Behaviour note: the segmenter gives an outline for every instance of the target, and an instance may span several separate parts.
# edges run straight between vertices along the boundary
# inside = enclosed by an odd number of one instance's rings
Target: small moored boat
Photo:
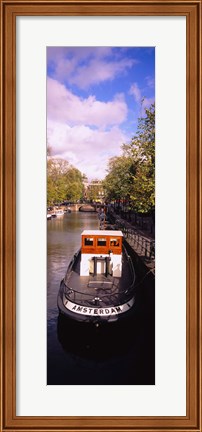
[[[56,213],[56,217],[59,217],[64,216],[64,211],[62,210],[56,210],[55,215]]]
[[[113,322],[129,315],[134,304],[135,300],[135,272],[133,263],[123,243],[123,235],[121,231],[116,230],[84,230],[81,235],[81,249],[75,254],[68,267],[65,277],[61,282],[58,297],[58,308],[61,313],[75,320],[85,322],[92,322],[96,324],[107,322]]]

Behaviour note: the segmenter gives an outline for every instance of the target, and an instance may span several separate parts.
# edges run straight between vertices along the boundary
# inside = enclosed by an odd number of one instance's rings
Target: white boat
[[[73,257],[67,269],[66,275],[61,282],[58,297],[58,307],[60,312],[68,317],[77,321],[88,322],[92,322],[98,325],[105,322],[113,322],[129,315],[135,303],[135,272],[133,263],[123,243],[123,235],[121,231],[116,230],[84,230],[81,234],[81,248]]]
[[[62,210],[56,210],[55,213],[56,217],[59,217],[64,216],[64,211]]]

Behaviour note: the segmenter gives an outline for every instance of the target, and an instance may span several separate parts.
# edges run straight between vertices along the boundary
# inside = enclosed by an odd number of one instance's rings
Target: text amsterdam
[[[107,315],[118,314],[122,312],[122,307],[120,306],[111,307],[107,308],[92,308],[80,306],[75,304],[70,306],[69,304],[66,304],[66,307],[72,311],[77,313],[89,315]]]

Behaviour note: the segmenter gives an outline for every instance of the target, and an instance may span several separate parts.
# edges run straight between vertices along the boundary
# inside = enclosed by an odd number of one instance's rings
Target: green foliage
[[[66,199],[69,201],[76,201],[82,198],[83,194],[84,187],[83,184],[83,180],[81,172],[77,169],[71,166],[67,173],[65,177],[66,187]]]
[[[104,185],[107,198],[111,200],[124,199],[128,199],[135,211],[145,213],[154,209],[155,203],[155,106],[153,103],[149,108],[145,110],[145,116],[140,118],[138,122],[137,134],[132,138],[131,143],[122,145],[123,155],[119,157],[113,158],[109,161],[108,174],[104,181]]]
[[[49,206],[55,203],[66,201],[77,201],[82,197],[83,193],[83,179],[82,175],[80,171],[69,164],[66,160],[60,159],[56,159],[49,157],[47,161],[47,205]]]
[[[133,160],[129,157],[123,156],[115,157],[110,159],[108,167],[108,174],[105,179],[103,183],[105,194],[110,201],[122,199],[130,195],[132,184],[132,173],[136,168]]]

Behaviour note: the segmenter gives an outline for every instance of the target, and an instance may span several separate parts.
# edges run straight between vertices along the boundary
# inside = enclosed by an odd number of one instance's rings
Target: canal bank
[[[130,253],[134,260],[138,265],[141,269],[141,274],[147,273],[151,273],[155,276],[155,242],[154,235],[152,235],[147,232],[124,219],[119,216],[121,215],[115,213],[111,208],[108,213],[110,220],[116,229],[122,230],[125,239],[129,247]]]

